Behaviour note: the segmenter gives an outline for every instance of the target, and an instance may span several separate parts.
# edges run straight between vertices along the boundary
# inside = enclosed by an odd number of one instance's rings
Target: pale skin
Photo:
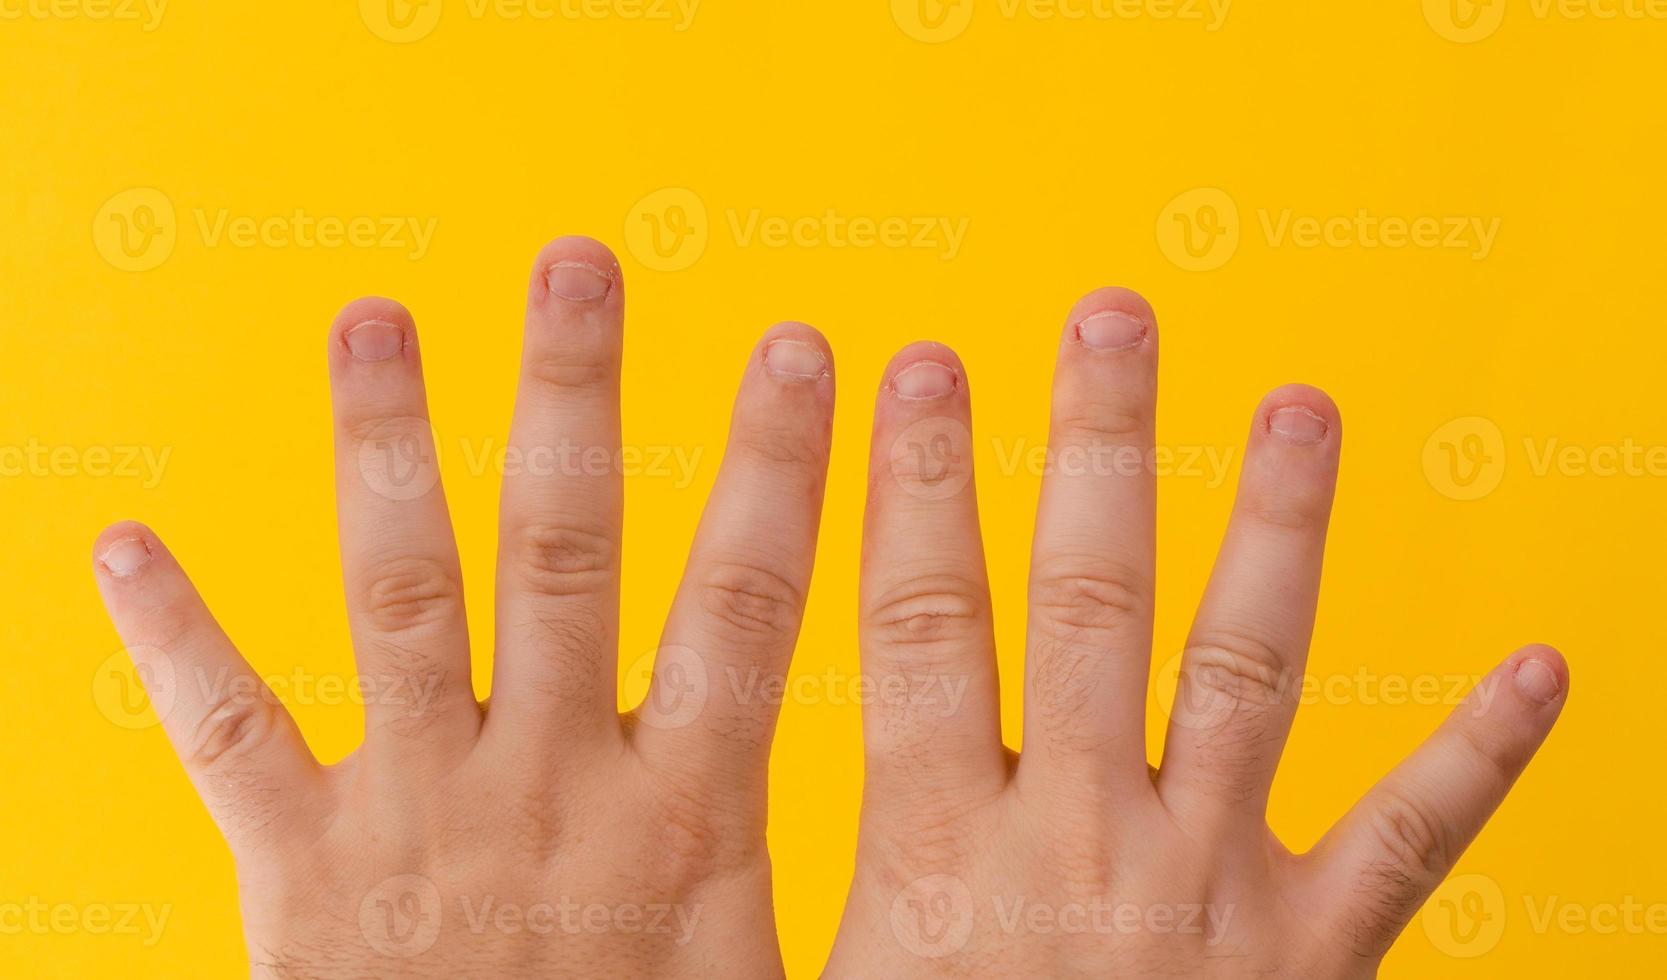
[[[625,285],[614,255],[589,238],[550,243],[534,263],[511,446],[546,465],[509,469],[502,484],[492,697],[475,699],[457,553],[431,447],[415,322],[397,302],[368,298],[346,306],[329,330],[343,577],[358,671],[368,691],[364,745],[340,764],[320,766],[285,709],[225,636],[157,534],[132,522],[107,528],[95,546],[95,571],[108,609],[186,770],[234,852],[252,977],[780,976],[765,833],[766,770],[778,703],[726,678],[786,674],[809,586],[830,446],[834,388],[831,350],[813,328],[788,322],[769,329],[744,365],[727,450],[665,625],[648,701],[624,717],[616,709],[623,484],[616,464]],[[937,681],[960,693],[950,711],[884,696],[865,705],[867,776],[855,877],[828,975],[1366,976],[1497,805],[1553,724],[1569,686],[1563,658],[1544,646],[1513,654],[1453,718],[1306,855],[1290,855],[1269,832],[1264,813],[1307,652],[1341,433],[1336,407],[1314,389],[1280,388],[1257,410],[1232,523],[1189,643],[1162,767],[1147,767],[1143,715],[1151,650],[1155,480],[1149,466],[1099,465],[1107,449],[1152,447],[1158,337],[1151,308],[1132,292],[1104,289],[1081,300],[1066,322],[1055,383],[1051,466],[1043,485],[1034,546],[1022,757],[1001,744],[991,618],[970,468],[970,405],[965,368],[944,346],[912,344],[887,367],[877,401],[860,608],[863,672],[877,683]],[[1100,904],[1139,908],[1141,926],[1042,926],[1014,897],[1072,924]]]

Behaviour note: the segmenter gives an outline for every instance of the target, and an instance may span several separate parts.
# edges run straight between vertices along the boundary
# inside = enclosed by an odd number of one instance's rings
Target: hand
[[[528,463],[504,476],[496,601],[494,682],[489,711],[473,694],[458,558],[436,468],[412,318],[393,301],[366,298],[345,308],[329,334],[342,557],[351,628],[363,690],[400,695],[369,699],[363,748],[338,766],[319,766],[287,713],[219,629],[175,560],[148,529],[129,523],[107,529],[96,546],[98,585],[179,755],[235,854],[253,975],[267,978],[780,974],[765,837],[766,763],[776,715],[766,698],[740,703],[719,677],[724,668],[784,675],[796,639],[811,571],[829,449],[834,388],[830,350],[814,329],[792,323],[771,328],[745,368],[726,457],[665,628],[649,699],[632,717],[617,714],[615,692],[622,513],[619,389],[624,299],[618,262],[589,239],[560,239],[542,251],[533,273],[511,452]]]
[[[861,594],[863,671],[934,697],[876,699],[865,714],[866,781],[855,878],[828,971],[833,977],[978,976],[1342,977],[1371,975],[1390,944],[1485,823],[1553,725],[1567,694],[1568,670],[1556,651],[1537,646],[1510,656],[1420,750],[1383,781],[1308,854],[1291,855],[1269,831],[1265,814],[1271,783],[1292,722],[1314,616],[1342,432],[1337,409],[1321,391],[1292,385],[1269,394],[1255,416],[1232,520],[1188,642],[1160,770],[1148,768],[1143,715],[1153,624],[1155,481],[1150,466],[1123,465],[1153,458],[1157,349],[1154,312],[1137,294],[1108,288],[1086,297],[1073,309],[1058,353],[1049,466],[1041,492],[1030,577],[1023,755],[1016,758],[1001,743],[992,621],[971,472],[969,392],[963,366],[945,347],[913,345],[894,358],[876,408]]]

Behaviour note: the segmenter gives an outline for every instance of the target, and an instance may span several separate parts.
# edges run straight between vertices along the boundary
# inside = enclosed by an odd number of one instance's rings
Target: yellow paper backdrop
[[[835,346],[841,387],[832,475],[813,597],[774,753],[770,832],[782,945],[793,976],[814,976],[833,936],[851,866],[861,775],[853,614],[871,395],[888,354],[917,337],[953,344],[972,372],[984,523],[997,606],[1009,738],[1018,732],[1026,559],[1057,329],[1078,294],[1108,282],[1142,289],[1161,313],[1164,353],[1159,441],[1177,452],[1162,483],[1157,669],[1177,652],[1225,522],[1248,415],[1263,391],[1291,379],[1322,385],[1340,402],[1349,430],[1309,684],[1273,802],[1275,829],[1301,849],[1437,724],[1466,682],[1527,641],[1558,644],[1572,663],[1575,691],[1558,729],[1445,892],[1389,956],[1387,976],[1643,976],[1667,957],[1667,847],[1661,843],[1667,447],[1662,88],[1667,8],[1660,0],[1237,0],[840,0],[382,0],[256,4],[176,0],[0,0],[0,500],[6,556],[0,563],[0,976],[225,978],[244,970],[230,861],[160,734],[123,699],[119,647],[95,597],[87,550],[99,528],[121,517],[147,520],[169,541],[245,654],[283,689],[317,753],[334,760],[357,743],[361,712],[336,686],[353,674],[338,584],[323,340],[334,310],[366,292],[399,297],[418,317],[478,650],[489,651],[497,473],[488,459],[508,429],[527,266],[548,237],[588,232],[619,250],[630,286],[624,413],[628,443],[673,460],[630,477],[623,666],[650,650],[722,450],[731,392],[756,335],[780,318],[817,323]],[[1149,711],[1155,758],[1162,729],[1161,683]]]

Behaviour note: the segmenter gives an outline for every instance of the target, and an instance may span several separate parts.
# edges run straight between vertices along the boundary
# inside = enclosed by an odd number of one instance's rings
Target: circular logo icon
[[[636,711],[639,722],[649,727],[659,729],[675,729],[684,727],[699,717],[707,701],[709,690],[709,682],[706,664],[700,655],[688,647],[669,645],[641,657],[628,669],[622,685],[622,697],[625,688],[642,688],[643,694]]]
[[[1424,16],[1431,27],[1442,37],[1458,43],[1472,43],[1487,39],[1497,32],[1503,21],[1507,0],[1423,0]]]
[[[1219,269],[1234,257],[1239,247],[1241,234],[1239,210],[1235,201],[1227,192],[1217,188],[1199,188],[1179,194],[1163,208],[1159,216],[1156,230],[1160,249],[1171,262],[1183,270],[1199,272]]]
[[[171,256],[178,239],[178,225],[172,200],[156,188],[135,188],[113,195],[98,211],[93,224],[93,240],[98,253],[113,267],[129,272],[143,272],[157,268]]]
[[[973,465],[970,452],[972,440],[971,432],[957,418],[933,417],[920,420],[905,428],[893,442],[890,453],[891,472],[901,487],[912,496],[927,500],[945,500],[959,494],[972,481]]]
[[[395,43],[411,43],[427,37],[437,27],[442,11],[442,0],[360,0],[359,5],[362,20],[372,33],[384,40]]]
[[[116,652],[104,660],[95,671],[92,683],[93,700],[100,713],[114,724],[129,730],[144,730],[155,726],[168,716],[175,702],[179,679],[170,657],[162,650],[152,647],[138,647]]]
[[[913,39],[926,43],[941,43],[955,39],[965,32],[969,25],[974,11],[975,0],[891,0],[893,18],[903,32]]]
[[[379,423],[360,444],[358,458],[360,471],[367,485],[377,494],[394,501],[407,501],[419,499],[434,489],[440,482],[440,464],[437,446],[431,426],[427,420],[413,417],[398,417]]]
[[[422,875],[406,874],[387,878],[364,896],[359,909],[359,923],[362,935],[374,951],[386,956],[406,958],[420,955],[432,947],[438,938],[441,926],[442,903],[438,889],[432,881]]]
[[[1463,959],[1476,958],[1493,950],[1502,938],[1506,923],[1506,906],[1504,894],[1499,884],[1487,875],[1472,873],[1453,877],[1444,882],[1425,904],[1420,914],[1420,920],[1424,933],[1437,949],[1450,956]]]
[[[892,904],[890,916],[893,933],[901,945],[910,952],[925,958],[939,958],[959,952],[970,938],[974,924],[973,898],[965,883],[954,875],[938,874],[915,879],[899,893]]]
[[[1472,501],[1488,496],[1501,484],[1506,468],[1504,436],[1498,426],[1490,420],[1482,417],[1466,417],[1453,420],[1435,431],[1423,447],[1422,464],[1426,479],[1436,491],[1453,500]]]
[[[631,254],[645,267],[662,272],[682,271],[693,265],[704,255],[709,239],[708,215],[704,202],[695,192],[686,188],[665,188],[645,196],[631,210],[626,220],[625,239]]]
[[[1184,670],[1185,652],[1170,657],[1152,674],[1153,697],[1161,712],[1178,728],[1196,731],[1218,731],[1231,720],[1239,699],[1233,692],[1239,688],[1241,679],[1217,665],[1196,664]]]

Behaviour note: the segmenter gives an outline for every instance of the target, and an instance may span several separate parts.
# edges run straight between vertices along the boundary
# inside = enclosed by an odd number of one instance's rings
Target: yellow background
[[[244,970],[230,861],[158,730],[117,725],[106,662],[119,648],[94,592],[87,549],[106,522],[139,517],[169,540],[244,653],[266,674],[351,677],[336,557],[323,339],[334,310],[365,292],[399,297],[418,317],[442,451],[507,432],[528,263],[550,236],[588,232],[617,248],[630,283],[624,414],[628,443],[705,450],[691,484],[649,474],[630,480],[623,664],[651,648],[720,454],[734,382],[760,330],[786,317],[817,323],[836,348],[841,393],[822,547],[797,673],[854,673],[856,564],[872,389],[890,352],[922,336],[953,344],[973,375],[982,501],[1007,687],[1006,727],[1017,734],[1026,553],[1039,475],[1001,460],[1045,439],[1046,396],[1061,318],[1079,293],[1108,282],[1140,288],[1161,313],[1163,344],[1161,443],[1236,451],[1259,395],[1288,379],[1323,385],[1340,402],[1349,432],[1311,672],[1338,691],[1303,709],[1275,792],[1274,827],[1301,849],[1439,722],[1447,703],[1392,704],[1352,677],[1463,679],[1531,640],[1557,644],[1572,661],[1575,693],[1547,747],[1461,866],[1494,916],[1456,943],[1434,916],[1415,922],[1386,963],[1387,976],[1646,976],[1667,950],[1660,932],[1537,927],[1528,909],[1667,903],[1661,771],[1667,456],[1606,476],[1576,465],[1603,447],[1666,447],[1661,77],[1667,22],[1500,0],[1450,16],[1445,0],[1237,2],[1222,21],[1163,16],[1163,0],[1073,20],[1002,0],[958,0],[934,34],[910,2],[705,0],[690,21],[627,17],[625,0],[545,20],[429,0],[402,41],[373,3],[242,4],[173,0],[158,22],[92,16],[104,7],[1,1],[0,58],[0,447],[69,447],[66,467],[13,467],[1,480],[4,669],[0,669],[0,903],[171,906],[160,942],[79,932],[0,934],[0,976],[225,977]],[[774,757],[771,826],[782,947],[793,975],[814,976],[834,933],[850,870],[860,786],[859,711],[820,680],[785,708]],[[1157,665],[1178,650],[1229,509],[1232,485],[1181,473],[1162,482]],[[294,215],[396,217],[435,222],[428,250],[211,242],[198,220]],[[1292,217],[1499,219],[1493,249],[1367,247],[1358,235],[1310,248],[1267,233],[1287,208]],[[741,240],[747,218],[823,216],[965,220],[960,250]],[[459,529],[478,650],[489,650],[496,475],[446,456],[446,488]],[[1240,240],[1232,255],[1176,253],[1177,196],[1218,188],[1237,212],[1212,219]],[[123,259],[112,197],[152,187],[176,213],[151,253]],[[304,698],[293,707],[317,753],[334,760],[357,743],[359,708]],[[650,209],[691,202],[706,216],[668,257],[643,242]],[[96,446],[170,452],[160,482],[101,471]],[[1547,470],[1536,459],[1550,445],[1581,448]]]

